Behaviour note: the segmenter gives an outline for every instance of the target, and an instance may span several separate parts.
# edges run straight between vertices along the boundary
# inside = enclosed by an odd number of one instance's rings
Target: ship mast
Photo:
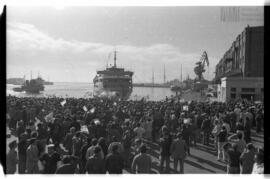
[[[182,63],[181,65],[181,84],[182,82]]]
[[[165,63],[164,65],[164,85],[166,83],[166,79],[165,68]]]
[[[116,64],[116,55],[117,51],[115,49],[114,54],[114,67],[116,68],[117,67]]]

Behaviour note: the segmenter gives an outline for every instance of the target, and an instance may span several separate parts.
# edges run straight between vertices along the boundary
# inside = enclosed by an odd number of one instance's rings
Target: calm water
[[[11,85],[7,84],[7,94],[9,94],[20,97],[25,97],[29,96],[42,97],[50,96],[65,97],[85,98],[90,97],[93,91],[93,84],[85,83],[69,83],[57,82],[59,83],[54,83],[54,85],[46,85],[45,87],[45,91],[39,94],[35,95],[27,94],[24,92],[15,92],[11,89],[18,86],[14,85]],[[167,96],[169,97],[175,93],[171,92],[169,88],[161,88],[139,87],[134,87],[130,99],[137,100],[141,99],[143,97],[148,98],[146,99],[155,101],[159,100],[163,100]]]

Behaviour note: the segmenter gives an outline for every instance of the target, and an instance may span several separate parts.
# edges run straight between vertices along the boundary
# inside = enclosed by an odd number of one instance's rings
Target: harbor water
[[[87,83],[75,83],[61,82],[57,82],[53,84],[55,85],[45,85],[45,90],[39,94],[28,94],[24,92],[15,92],[12,90],[14,87],[18,87],[20,86],[7,84],[6,88],[7,90],[7,95],[11,95],[19,97],[50,97],[54,96],[58,97],[62,97],[87,98],[92,97],[93,89],[93,84]],[[148,100],[155,101],[163,100],[167,97],[171,97],[171,96],[176,94],[169,89],[171,88],[162,88],[154,87],[156,88],[148,87],[133,87],[133,91],[130,97],[130,99],[135,100],[139,100],[143,98],[143,97]]]

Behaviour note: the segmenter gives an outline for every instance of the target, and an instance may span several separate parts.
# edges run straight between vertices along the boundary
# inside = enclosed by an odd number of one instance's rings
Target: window
[[[235,93],[231,93],[231,98],[234,99],[236,98],[236,94]]]
[[[255,92],[255,88],[242,88],[242,92]]]
[[[236,92],[236,88],[231,88],[231,92]]]

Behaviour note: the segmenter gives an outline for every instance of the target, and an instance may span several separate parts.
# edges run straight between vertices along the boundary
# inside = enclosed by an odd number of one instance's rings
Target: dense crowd
[[[29,173],[33,174],[40,173],[48,174],[101,173],[119,174],[126,170],[132,173],[152,173],[153,163],[150,153],[151,149],[149,143],[157,144],[160,150],[159,157],[159,173],[169,173],[173,170],[179,173],[184,173],[184,160],[190,154],[190,147],[196,147],[198,143],[212,147],[217,151],[216,159],[227,164],[227,173],[264,173],[263,148],[258,148],[252,144],[251,132],[254,128],[259,135],[262,131],[264,118],[264,107],[262,103],[238,99],[227,103],[215,102],[184,102],[178,99],[167,99],[163,101],[148,101],[144,99],[136,101],[130,100],[126,101],[96,98],[88,99],[78,98],[34,98],[30,97],[20,98],[12,96],[7,96],[7,126],[18,139],[18,144],[15,140],[9,143],[9,150],[7,154],[7,173],[15,173],[18,165],[18,173]],[[170,169],[170,161],[172,157],[174,169]],[[180,164],[180,170],[177,169]]]

